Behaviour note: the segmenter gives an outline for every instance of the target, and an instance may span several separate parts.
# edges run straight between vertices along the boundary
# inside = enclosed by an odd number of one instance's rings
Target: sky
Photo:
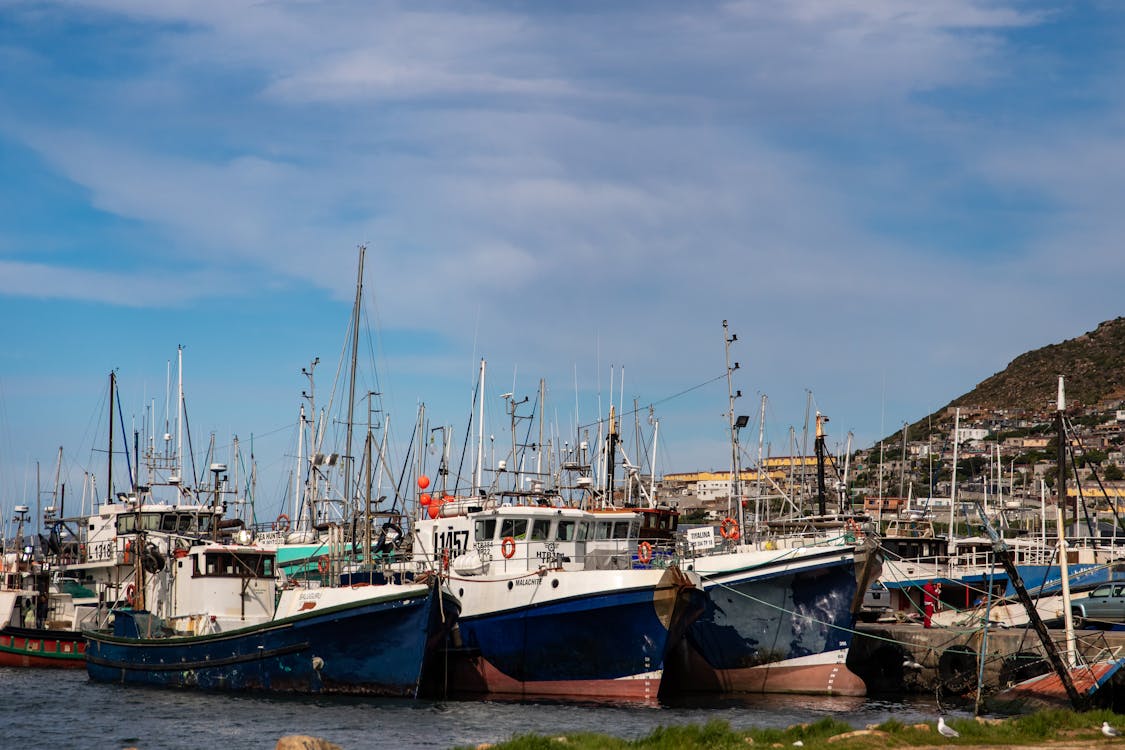
[[[169,380],[181,345],[192,451],[231,457],[234,435],[259,469],[255,504],[266,517],[282,505],[297,450],[295,425],[312,360],[319,405],[333,391],[355,292],[358,246],[366,245],[363,392],[380,392],[377,416],[402,462],[422,403],[428,426],[464,437],[480,360],[488,362],[484,400],[490,449],[509,440],[503,393],[535,402],[541,378],[547,383],[547,416],[561,442],[620,403],[629,432],[658,430],[656,472],[730,468],[724,319],[730,323],[736,413],[752,416],[742,448],[782,456],[802,441],[808,406],[829,416],[829,448],[863,447],[950,402],[1027,350],[1075,337],[1121,314],[1125,221],[1125,7],[1116,2],[999,0],[752,0],[721,2],[352,2],[201,0],[7,0],[0,13],[0,510],[65,484],[71,510],[87,484],[105,483],[108,379],[116,371],[125,430],[164,420]]]

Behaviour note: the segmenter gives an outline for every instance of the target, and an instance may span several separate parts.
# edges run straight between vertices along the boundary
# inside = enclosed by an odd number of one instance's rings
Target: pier
[[[949,697],[975,693],[979,679],[985,692],[992,692],[1033,676],[1051,671],[1041,644],[1032,629],[991,627],[986,634],[983,628],[927,628],[911,623],[873,623],[857,625],[847,663],[849,669],[864,680],[870,694],[935,693]],[[1125,630],[1106,631],[1076,630],[1076,652],[1087,662],[1125,654]],[[1066,653],[1065,632],[1061,629],[1050,631],[1064,658]],[[980,659],[983,642],[985,655],[982,676]]]

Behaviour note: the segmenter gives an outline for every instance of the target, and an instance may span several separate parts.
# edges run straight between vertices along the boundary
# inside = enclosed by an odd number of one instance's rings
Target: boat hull
[[[865,696],[865,683],[845,666],[856,620],[851,610],[857,587],[854,556],[849,548],[808,548],[784,553],[733,553],[696,559],[695,569],[702,577],[708,598],[703,614],[688,627],[669,660],[668,685],[683,693],[717,692],[786,693],[845,696]]]
[[[416,697],[436,627],[443,627],[435,609],[447,615],[456,612],[456,603],[449,598],[438,607],[438,594],[423,587],[422,592],[386,598],[372,592],[369,598],[349,604],[326,607],[221,634],[148,638],[116,635],[88,630],[87,671],[94,681],[214,690],[357,694]]]
[[[473,586],[511,591],[504,581],[468,583],[462,600],[466,608],[457,627],[458,644],[448,651],[451,668],[449,690],[453,697],[485,697],[497,699],[544,699],[654,703],[658,701],[667,647],[682,631],[684,624],[702,611],[703,595],[677,568],[663,570],[551,572],[533,578],[534,593],[514,605],[469,613],[473,605]],[[475,595],[487,601],[489,593],[481,589]]]
[[[1059,675],[1052,671],[1012,685],[989,699],[990,708],[1008,711],[1027,711],[1071,707],[1069,696]],[[1070,679],[1078,694],[1086,700],[1092,700],[1101,688],[1113,678],[1125,664],[1125,658],[1070,668],[1069,673]]]
[[[8,627],[0,630],[0,666],[12,667],[59,668],[85,668],[86,641],[80,632],[45,629]]]

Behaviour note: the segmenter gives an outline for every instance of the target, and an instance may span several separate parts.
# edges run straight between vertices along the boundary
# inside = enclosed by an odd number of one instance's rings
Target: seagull
[[[938,732],[943,736],[951,738],[959,737],[959,732],[946,724],[943,716],[939,716],[937,727]]]
[[[1120,735],[1120,731],[1113,727],[1109,725],[1108,721],[1104,721],[1101,728],[1102,734],[1108,737],[1115,737]]]

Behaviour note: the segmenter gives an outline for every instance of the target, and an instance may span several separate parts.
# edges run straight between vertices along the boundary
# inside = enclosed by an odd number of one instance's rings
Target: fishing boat
[[[52,583],[49,565],[34,558],[34,546],[20,548],[18,543],[22,536],[22,519],[28,511],[27,506],[16,506],[16,512],[21,520],[16,550],[3,552],[0,573],[0,666],[64,668],[81,668],[84,664],[85,643],[74,604],[74,594],[81,593],[78,588],[60,592]]]
[[[668,677],[678,690],[689,693],[712,692],[789,693],[847,696],[865,696],[865,683],[846,666],[856,620],[855,599],[859,589],[855,546],[845,543],[784,546],[778,539],[741,544],[724,543],[709,549],[703,543],[693,547],[698,553],[682,561],[684,568],[700,575],[708,601],[702,615],[689,625],[669,660]]]
[[[177,551],[171,564],[152,578],[162,579],[135,596],[133,608],[115,610],[112,629],[88,630],[87,672],[94,681],[231,691],[251,690],[277,692],[358,694],[417,697],[430,656],[457,613],[456,600],[444,595],[436,579],[411,581],[389,579],[347,586],[278,585],[275,551],[250,544],[209,542]],[[164,591],[166,604],[163,617],[144,608],[144,595],[151,591]]]
[[[433,559],[449,571],[449,586],[462,604],[447,650],[450,696],[508,699],[552,699],[656,703],[661,692],[667,648],[703,607],[699,578],[655,557],[652,545],[639,539],[640,518],[630,510],[586,510],[561,503],[558,497],[497,495],[424,504],[421,517],[415,520],[414,565]]]
[[[732,386],[729,346],[738,337],[728,336],[724,320],[730,409],[728,413],[732,455],[731,498],[738,498],[736,509],[719,524],[718,535],[711,526],[691,530],[682,551],[682,567],[699,575],[708,600],[703,613],[687,627],[669,660],[669,680],[683,693],[723,692],[788,693],[847,696],[865,696],[866,685],[846,664],[863,592],[878,573],[878,558],[859,539],[860,527],[851,514],[828,512],[825,477],[825,424],[828,418],[816,413],[817,511],[814,515],[794,514],[771,523],[743,512],[738,431],[749,419],[733,415],[736,395]]]

